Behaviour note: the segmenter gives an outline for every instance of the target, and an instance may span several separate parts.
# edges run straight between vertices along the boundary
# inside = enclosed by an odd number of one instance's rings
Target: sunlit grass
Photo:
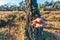
[[[14,33],[12,32],[13,33],[9,32],[12,34],[15,34],[17,36],[17,40],[19,40],[20,39],[19,34],[20,36],[22,32],[23,33],[22,37],[24,35],[23,31],[24,33],[25,23],[26,23],[25,20],[21,20],[21,16],[24,16],[22,15],[24,12],[20,14],[19,12],[15,13],[12,12],[12,15],[16,15],[17,17],[16,16],[15,20],[13,20],[16,25],[19,25],[15,27],[17,27],[17,28],[9,31],[14,31]],[[54,26],[58,27],[59,26],[60,28],[59,23],[58,21],[57,23],[56,21],[58,19],[59,21],[60,19],[60,17],[56,17],[58,18],[57,19],[55,19],[53,15],[52,17],[52,14],[48,14],[47,16],[47,14],[43,14],[45,17],[45,21],[47,17],[49,20],[55,20],[55,21],[55,22],[53,22],[49,23],[54,25],[52,26],[51,24],[51,27],[55,27]],[[0,32],[0,40],[3,40],[6,28],[5,30],[4,28],[2,29],[1,27]],[[44,40],[49,40],[48,36],[44,33],[42,37],[43,39]],[[26,40],[29,40],[28,36],[27,38],[26,36]],[[8,27],[13,27],[11,25]],[[3,11],[3,13],[4,13],[4,12]],[[17,13],[18,13],[18,14],[17,15]],[[24,15],[25,15],[25,14],[24,13]],[[56,16],[56,15],[55,14],[55,16]],[[17,29],[17,30],[16,31],[16,29]]]

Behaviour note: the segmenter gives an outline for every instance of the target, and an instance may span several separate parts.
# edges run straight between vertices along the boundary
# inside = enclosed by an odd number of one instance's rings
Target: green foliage
[[[0,32],[0,40],[4,40],[4,32]]]
[[[43,37],[42,35],[43,40],[49,40],[46,34],[47,33],[43,33]]]
[[[25,7],[25,5],[23,1],[19,3],[19,7],[18,5],[11,5],[8,3],[0,6],[0,11],[24,11]],[[8,6],[8,4],[9,4],[9,5]]]
[[[60,9],[60,1],[52,2],[46,2],[48,1],[44,2],[45,3],[40,5],[40,10],[46,10],[44,9],[49,8],[50,5],[50,8]]]

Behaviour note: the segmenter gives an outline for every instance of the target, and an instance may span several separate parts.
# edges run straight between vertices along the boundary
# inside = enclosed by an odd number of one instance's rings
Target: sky
[[[1,5],[7,4],[7,3],[14,4],[18,5],[20,1],[20,2],[25,0],[0,0],[0,7]],[[44,3],[45,1],[51,2],[51,0],[37,0],[37,3],[40,4]],[[59,0],[54,0],[54,2]],[[60,0],[59,1],[60,1]]]

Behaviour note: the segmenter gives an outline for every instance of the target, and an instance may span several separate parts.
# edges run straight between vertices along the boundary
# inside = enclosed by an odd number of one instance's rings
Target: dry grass
[[[0,20],[4,20],[6,23],[8,20],[12,20],[14,15],[17,17],[10,23],[12,24],[7,26],[6,24],[7,28],[1,27],[3,28],[0,28],[1,29],[0,32],[4,32],[5,37],[8,37],[4,39],[6,40],[10,39],[8,40],[24,40],[24,30],[26,22],[25,20],[24,22],[24,18],[21,19],[22,16],[26,14],[23,12],[0,12],[1,13],[0,16]],[[10,38],[10,36],[11,36],[11,37]]]
[[[16,12],[12,11],[14,12],[6,11],[8,12],[4,11],[5,12],[1,11],[3,12],[0,11],[0,20],[4,20],[6,22],[9,20],[13,19],[13,15],[17,16],[16,17],[13,21],[11,25],[7,26],[6,24],[6,28],[2,27],[1,29],[0,27],[0,32],[4,32],[4,35],[7,37],[6,40],[10,39],[13,40],[24,40],[24,34],[25,30],[24,29],[26,24],[26,20],[22,17],[26,14],[22,11],[21,12],[15,11]],[[47,11],[45,12],[41,12],[41,15],[45,17],[44,18],[48,24],[47,27],[52,28],[60,28],[60,20],[59,22],[60,18],[60,11],[53,11],[49,12],[51,11]],[[43,30],[48,32],[54,33],[60,35],[60,31],[58,30],[53,29],[51,30],[47,29]],[[13,36],[11,37],[9,39],[9,36]],[[11,28],[10,29],[10,27],[11,27]],[[53,31],[54,32],[52,32],[52,31]]]

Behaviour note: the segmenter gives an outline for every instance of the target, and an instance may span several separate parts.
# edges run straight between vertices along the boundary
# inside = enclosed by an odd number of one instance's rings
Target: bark
[[[27,23],[28,25],[26,27],[26,33],[29,38],[31,40],[42,40],[42,37],[43,27],[39,28],[33,28],[35,27],[31,26],[31,23],[30,25],[31,21],[37,18],[41,18],[39,17],[41,16],[38,10],[38,7],[37,0],[25,0],[26,4],[25,6],[26,6],[27,19]],[[31,11],[32,15],[33,16],[28,16],[31,14],[29,14]],[[27,34],[27,33],[28,33],[29,34]]]

